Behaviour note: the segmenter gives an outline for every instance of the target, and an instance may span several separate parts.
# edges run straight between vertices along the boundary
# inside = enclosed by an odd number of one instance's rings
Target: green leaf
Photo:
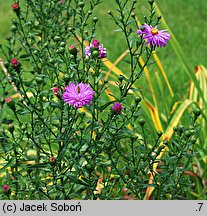
[[[12,163],[13,163],[14,159],[15,158],[10,159],[6,165],[2,168],[0,169],[0,173],[4,172]]]
[[[30,54],[27,53],[22,55],[18,58],[23,58],[21,59],[26,58],[30,57]]]

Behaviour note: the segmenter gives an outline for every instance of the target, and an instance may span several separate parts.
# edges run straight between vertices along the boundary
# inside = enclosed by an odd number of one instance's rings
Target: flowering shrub
[[[37,0],[25,0],[20,6],[16,3],[11,6],[17,17],[13,20],[12,35],[8,42],[7,48],[1,49],[7,71],[1,81],[4,95],[7,96],[7,85],[12,83],[18,91],[19,98],[5,97],[4,109],[10,112],[8,117],[1,120],[3,127],[1,134],[4,143],[1,150],[4,165],[1,170],[2,180],[2,191],[1,198],[20,199],[126,199],[144,199],[148,186],[156,188],[151,198],[158,199],[176,199],[185,194],[189,187],[189,176],[185,174],[194,155],[194,147],[197,131],[196,120],[199,116],[197,112],[192,115],[191,127],[179,126],[175,128],[176,133],[173,139],[163,140],[162,132],[152,133],[142,117],[141,99],[129,93],[133,90],[133,85],[142,75],[144,69],[149,62],[152,53],[155,49],[166,45],[171,36],[163,30],[156,30],[160,20],[155,16],[153,2],[150,1],[151,13],[143,27],[139,27],[133,13],[136,1],[131,3],[116,1],[119,14],[109,13],[124,34],[129,51],[130,78],[122,76],[116,78],[116,89],[110,88],[110,82],[104,78],[104,69],[103,62],[107,61],[106,57],[111,48],[105,48],[98,39],[94,37],[98,19],[92,15],[100,0],[91,0],[90,5],[72,0],[64,1],[51,0],[41,2]],[[142,56],[146,63],[142,66],[138,59]],[[149,186],[150,173],[154,176],[153,183]],[[158,168],[154,169],[154,164],[158,164]]]

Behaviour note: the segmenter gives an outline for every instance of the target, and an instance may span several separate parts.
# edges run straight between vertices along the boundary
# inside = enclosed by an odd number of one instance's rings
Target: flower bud
[[[68,28],[69,31],[73,31],[73,28],[71,27]]]
[[[78,5],[81,9],[82,8],[85,6],[85,3],[83,2],[79,2]]]
[[[9,128],[8,129],[11,134],[13,134],[14,130],[14,125],[13,124],[9,124]]]
[[[63,79],[66,83],[69,82],[70,78],[71,77],[67,74],[65,74],[63,78]]]
[[[54,95],[58,96],[60,93],[60,88],[58,86],[54,86],[54,87],[50,89],[52,90]]]
[[[131,15],[132,18],[135,18],[136,16],[137,15],[133,12]]]
[[[19,9],[19,4],[18,3],[14,3],[13,5],[12,3],[12,8],[14,11],[18,11]]]
[[[174,132],[177,132],[178,131],[178,127],[173,127]]]
[[[17,29],[18,28],[14,25],[12,25],[11,30],[13,32],[15,32]]]
[[[191,143],[194,144],[196,143],[197,139],[194,137],[191,138]]]
[[[122,75],[121,74],[118,78],[121,83],[124,79],[124,76]]]
[[[198,117],[201,113],[200,108],[199,110],[198,108],[193,111],[193,112],[196,117]]]
[[[85,167],[88,171],[92,171],[94,168],[92,164],[90,163],[88,163]]]
[[[170,142],[166,139],[163,141],[164,145],[168,145],[169,143]]]
[[[69,51],[72,55],[76,56],[78,51],[76,47],[74,45],[70,45],[69,47]]]
[[[51,158],[50,156],[50,163],[54,165],[56,161],[55,159],[56,158],[52,156]]]
[[[179,125],[181,126],[178,126],[178,131],[181,135],[182,134],[184,130],[184,126],[183,125]]]
[[[35,49],[33,52],[34,55],[36,55],[40,52],[39,51]]]
[[[107,77],[104,81],[104,82],[106,85],[109,81]]]
[[[10,103],[12,101],[11,97],[9,97],[5,99],[6,104],[7,103]]]
[[[159,21],[162,17],[160,14],[157,18],[158,20]]]
[[[94,17],[93,20],[94,23],[97,23],[98,22],[98,18],[96,17]]]
[[[61,47],[65,47],[66,45],[66,43],[64,41],[60,43],[60,45]]]
[[[188,139],[191,135],[191,132],[187,130],[187,132],[186,130],[184,134]]]
[[[99,52],[96,50],[95,49],[92,53],[92,57],[97,58],[99,56]]]
[[[94,39],[92,41],[92,47],[96,49],[100,47],[99,46],[100,42],[98,40]]]
[[[11,97],[9,97],[5,99],[5,101],[10,108],[14,111],[16,108],[15,109],[15,104],[13,100],[12,101]]]
[[[123,111],[123,105],[122,107],[121,103],[117,102],[115,102],[112,108],[113,111],[117,114],[121,114],[122,109]]]
[[[109,15],[112,15],[112,11],[110,9],[108,12]]]
[[[14,68],[15,66],[15,68],[19,66],[19,62],[17,58],[13,58],[10,60],[10,64],[11,63]]]
[[[145,29],[145,27],[143,25],[140,29],[142,30],[140,31],[144,31]]]
[[[55,42],[58,42],[62,39],[58,36],[55,36],[54,39]]]
[[[35,80],[37,84],[41,84],[43,82],[43,78],[38,76],[38,77],[35,78]]]
[[[4,192],[7,193],[9,192],[10,186],[5,184],[4,183],[3,188]]]
[[[140,119],[139,122],[140,126],[144,126],[145,122],[145,120],[144,119]]]
[[[161,137],[163,133],[162,131],[157,131],[158,138],[159,137]]]
[[[141,102],[141,97],[137,96],[135,99],[135,103],[138,104],[139,104],[140,100]]]
[[[148,3],[152,6],[154,4],[154,0],[149,0]]]

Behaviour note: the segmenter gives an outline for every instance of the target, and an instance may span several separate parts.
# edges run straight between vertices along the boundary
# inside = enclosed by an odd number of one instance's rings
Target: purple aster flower
[[[94,48],[98,48],[99,47],[99,43],[100,43],[98,40],[94,39],[93,38],[91,46]]]
[[[10,191],[9,190],[10,188],[11,187],[5,184],[4,186],[3,184],[3,188],[4,192]]]
[[[103,45],[99,45],[99,58],[105,58],[107,54],[107,52],[106,48],[103,47]]]
[[[168,30],[159,30],[158,31],[157,26],[153,27],[145,23],[137,32],[139,35],[143,35],[145,37],[143,37],[146,41],[146,45],[150,44],[150,47],[156,46],[159,47],[165,47],[167,43],[170,38],[170,34],[165,32]]]
[[[62,96],[63,100],[68,104],[75,107],[75,109],[81,108],[84,104],[85,105],[89,106],[90,105],[94,95],[94,91],[91,88],[89,84],[85,84],[81,82],[76,85],[74,83],[70,83],[69,86],[65,87],[65,91]]]
[[[112,109],[116,114],[120,114],[123,109],[123,107],[119,102],[115,102],[112,108]]]
[[[90,48],[92,48],[90,46],[86,46],[85,49],[85,54],[86,58],[89,58],[91,56],[91,52]]]
[[[105,58],[107,55],[107,49],[103,47],[103,43],[101,46],[98,40],[94,39],[90,45],[85,47],[85,54],[86,58],[89,58],[93,52],[98,51],[98,55],[96,55],[100,58]]]
[[[50,89],[53,91],[54,95],[56,95],[56,96],[60,94],[60,88],[57,86],[54,87]]]
[[[13,57],[10,61],[10,63],[11,63],[13,67],[15,67],[19,66],[19,62],[18,59],[14,58]]]

